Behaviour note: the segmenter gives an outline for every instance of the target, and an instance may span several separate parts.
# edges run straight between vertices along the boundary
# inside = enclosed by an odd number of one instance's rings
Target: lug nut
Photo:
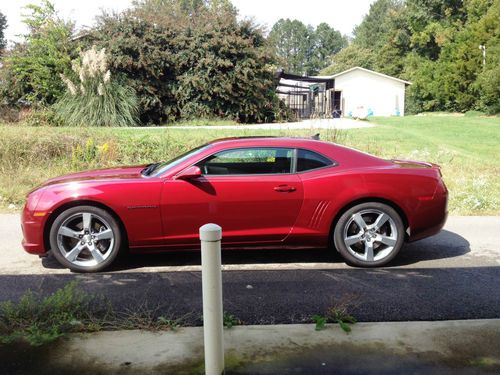
[[[83,241],[82,240],[81,245],[84,245],[86,243]]]

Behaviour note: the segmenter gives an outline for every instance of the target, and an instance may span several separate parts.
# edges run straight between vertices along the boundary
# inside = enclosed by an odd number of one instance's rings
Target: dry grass
[[[134,165],[169,159],[182,152],[212,139],[231,136],[266,135],[297,136],[310,136],[314,130],[289,131],[263,130],[171,129],[167,127],[155,129],[100,128],[55,128],[0,125],[0,208],[6,209],[10,205],[20,208],[27,192],[48,178],[75,171],[120,165]],[[450,213],[456,215],[487,215],[500,214],[500,119],[496,117],[441,116],[410,116],[403,118],[378,118],[372,119],[380,126],[366,129],[355,129],[343,132],[320,130],[322,139],[338,142],[385,158],[404,158],[431,161],[441,165],[445,180],[450,190]]]

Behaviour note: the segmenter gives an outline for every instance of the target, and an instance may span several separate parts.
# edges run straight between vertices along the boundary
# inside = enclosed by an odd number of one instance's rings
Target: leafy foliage
[[[312,46],[311,40],[312,36],[310,30],[299,20],[281,19],[274,24],[269,36],[269,41],[273,46],[281,64],[285,71],[292,72],[298,74],[307,73],[309,69],[307,60]]]
[[[78,282],[74,281],[67,284],[50,295],[43,297],[29,290],[22,296],[18,302],[7,301],[0,303],[0,344],[9,344],[15,342],[26,342],[34,346],[40,346],[51,342],[67,334],[75,332],[93,332],[105,329],[115,330],[120,329],[165,330],[176,330],[183,322],[185,317],[175,318],[163,316],[158,313],[159,306],[152,306],[145,302],[123,310],[119,312],[113,310],[112,305],[104,297],[91,295],[78,288]]]
[[[225,117],[234,118],[241,122],[256,122],[273,121],[275,105],[274,80],[274,73],[271,67],[272,62],[264,45],[264,39],[260,32],[250,23],[245,21],[238,23],[221,19],[215,28],[213,22],[210,27],[193,30],[185,36],[184,47],[180,53],[179,75],[176,96],[182,118],[187,119],[199,117]]]
[[[227,1],[144,0],[136,3],[136,7],[129,12],[121,15],[109,15],[102,18],[100,24],[91,37],[92,41],[110,51],[113,57],[112,71],[125,74],[140,99],[141,119],[144,123],[157,123],[182,119],[226,117],[235,119],[241,122],[254,122],[271,121],[282,115],[274,91],[274,79],[273,62],[261,31],[248,21],[237,21],[235,8]]]
[[[73,63],[73,70],[79,81],[77,85],[70,79],[63,75],[60,76],[67,86],[67,93],[54,106],[59,121],[69,126],[131,126],[135,124],[138,110],[137,101],[134,90],[112,77],[108,65],[105,48],[98,51],[95,46],[81,54],[81,62],[76,59]]]
[[[353,43],[339,52],[331,58],[331,65],[321,71],[321,74],[326,75],[332,75],[346,70],[356,66],[362,67],[368,69],[375,69],[375,62],[376,56],[370,49],[362,47]]]
[[[338,52],[347,45],[347,40],[345,36],[325,23],[319,24],[315,30],[312,26],[305,26],[300,20],[281,19],[274,24],[268,38],[278,58],[280,64],[286,71],[298,74],[304,74],[311,75],[315,74],[328,64],[328,58]]]
[[[328,319],[326,317],[319,315],[313,315],[311,318],[315,324],[315,330],[318,331],[323,330],[325,327],[326,329],[326,324]]]
[[[230,329],[237,325],[239,325],[242,323],[241,322],[238,318],[231,314],[227,312],[224,312],[223,315],[223,326],[228,329]]]
[[[0,11],[0,57],[2,53],[6,46],[7,42],[5,39],[4,30],[6,29],[7,25],[7,20],[6,16],[2,13]]]
[[[47,0],[43,0],[40,6],[31,4],[26,7],[30,14],[25,16],[24,23],[29,27],[29,34],[25,36],[25,43],[16,45],[6,56],[3,75],[5,83],[2,93],[5,101],[11,104],[18,104],[20,100],[29,102],[38,105],[51,105],[64,94],[64,85],[58,75],[70,72],[72,56],[75,52],[70,40],[73,29],[73,25],[58,18],[57,13],[52,3]]]
[[[54,340],[66,333],[76,331],[82,320],[86,317],[88,312],[93,310],[91,306],[92,298],[76,288],[76,282],[72,282],[45,298],[40,298],[30,291],[26,292],[17,304],[9,301],[0,303],[0,343],[7,343],[24,340],[33,345],[40,345]]]
[[[159,123],[173,120],[179,117],[179,112],[175,96],[175,90],[177,86],[177,59],[178,47],[175,42],[177,35],[175,31],[133,16],[130,12],[119,15],[107,15],[101,18],[98,27],[83,41],[87,46],[91,43],[106,49],[111,56],[110,65],[113,74],[120,74],[126,77],[128,83],[135,91],[138,98],[140,111],[140,119],[142,123]]]
[[[355,38],[351,45],[332,58],[332,65],[324,70],[325,74],[335,73],[354,66],[362,66],[405,79],[413,83],[408,90],[407,110],[411,113],[426,111],[458,111],[479,110],[491,113],[500,112],[499,72],[500,30],[500,2],[493,0],[405,0],[379,0],[372,4],[369,13],[355,30]],[[486,46],[486,60],[484,65],[480,45]]]
[[[337,323],[342,330],[347,333],[351,332],[351,325],[357,322],[355,318],[347,312],[347,309],[345,305],[335,306],[329,309],[328,310],[326,316],[316,314],[311,317],[311,319],[315,324],[315,330],[320,331],[326,328],[327,323]]]

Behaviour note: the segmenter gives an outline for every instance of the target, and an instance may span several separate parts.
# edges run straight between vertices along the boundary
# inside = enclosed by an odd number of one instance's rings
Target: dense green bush
[[[73,70],[78,79],[77,85],[69,78],[63,75],[60,76],[67,86],[67,90],[64,96],[53,106],[56,112],[56,119],[65,125],[72,126],[131,126],[136,124],[138,108],[137,99],[133,90],[112,76],[109,68],[105,49],[97,50],[95,46],[81,54],[81,61],[75,60],[73,64]]]
[[[248,21],[238,21],[236,10],[228,0],[193,1],[173,0],[147,0],[135,2],[131,9],[121,14],[103,15],[94,29],[72,38],[72,24],[59,19],[52,3],[44,0],[41,6],[29,5],[30,14],[25,21],[30,31],[25,40],[10,52],[2,72],[1,104],[47,108],[55,103],[56,122],[74,126],[93,125],[129,125],[135,123],[135,106],[132,92],[136,93],[139,109],[138,118],[142,124],[159,124],[183,119],[224,117],[242,122],[254,122],[273,121],[276,117],[283,119],[287,113],[281,109],[274,90],[274,60],[261,30]],[[93,45],[108,50],[110,72],[114,79],[96,95],[97,86],[90,88],[71,71],[71,61],[77,57],[79,51],[88,49]],[[44,109],[40,116],[32,115],[32,125],[45,124],[51,112]]]
[[[177,46],[175,41],[176,33],[172,30],[144,20],[127,13],[119,15],[108,15],[100,18],[100,22],[95,30],[82,41],[84,45],[94,44],[107,50],[110,55],[110,67],[113,73],[117,73],[126,76],[128,83],[136,92],[139,102],[141,122],[145,124],[152,123],[157,124],[174,120],[179,117],[179,111],[174,93],[177,86]]]
[[[59,18],[52,3],[47,0],[43,0],[40,6],[29,4],[26,8],[31,12],[23,21],[28,26],[29,32],[25,37],[24,43],[17,45],[5,55],[5,65],[2,69],[2,88],[0,92],[3,101],[11,105],[18,105],[22,103],[34,105],[51,105],[63,95],[65,90],[64,84],[58,75],[68,73],[71,69],[71,58],[77,54],[71,40],[73,25]]]
[[[125,74],[131,84],[135,88],[141,104],[141,121],[157,123],[182,119],[227,117],[243,122],[273,121],[279,108],[274,89],[274,61],[261,31],[248,21],[237,21],[235,8],[227,1],[186,2],[174,0],[147,0],[137,3],[135,8],[128,13],[103,17],[96,30],[89,36],[90,42],[106,48],[113,55],[112,70]]]
[[[272,61],[264,44],[264,39],[260,32],[249,22],[242,22],[238,23],[234,20],[220,19],[209,25],[193,30],[184,37],[183,46],[181,53],[178,82],[176,97],[182,118],[187,119],[199,117],[229,117],[245,123],[274,121],[274,73],[270,65]]]

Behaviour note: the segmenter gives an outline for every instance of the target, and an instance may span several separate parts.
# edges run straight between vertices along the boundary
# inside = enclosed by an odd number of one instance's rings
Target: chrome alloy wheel
[[[397,242],[399,233],[395,221],[387,214],[377,209],[366,209],[353,214],[344,227],[343,240],[349,253],[357,259],[367,262],[374,262],[382,260],[390,255],[393,251]]]
[[[115,235],[109,223],[104,218],[94,213],[84,212],[80,212],[72,215],[65,220],[59,227],[57,231],[57,245],[60,252],[67,261],[77,266],[86,267],[92,267],[100,264],[106,260],[112,252],[115,240]]]

